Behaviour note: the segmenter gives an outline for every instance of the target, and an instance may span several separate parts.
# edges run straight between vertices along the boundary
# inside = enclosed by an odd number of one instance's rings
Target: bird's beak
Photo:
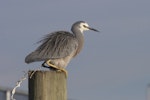
[[[98,30],[90,27],[86,27],[90,30],[94,30],[92,31],[100,32]]]
[[[98,30],[90,27],[84,26],[86,28],[90,30],[94,30],[92,31],[100,32]]]

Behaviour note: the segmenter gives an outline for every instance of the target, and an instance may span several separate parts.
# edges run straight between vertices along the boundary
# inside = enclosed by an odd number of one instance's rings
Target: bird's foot
[[[64,68],[62,68],[58,67],[50,63],[51,61],[52,60],[48,60],[41,65],[43,66],[43,67],[52,69],[57,71],[58,72],[64,72],[67,79],[68,75],[67,69],[66,71]],[[45,63],[48,65],[49,66],[45,66]]]
[[[68,73],[67,70],[64,69],[64,68],[61,68],[57,69],[57,72],[64,72],[65,74],[66,79],[68,77]]]

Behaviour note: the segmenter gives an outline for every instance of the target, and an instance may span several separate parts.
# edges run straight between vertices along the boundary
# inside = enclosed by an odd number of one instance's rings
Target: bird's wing
[[[68,32],[62,31],[57,31],[59,32],[55,32],[47,35],[40,41],[41,45],[37,48],[35,52],[38,52],[38,56],[42,58],[42,59],[46,59],[61,58],[68,56],[77,49],[78,45],[78,43],[77,39],[75,39],[74,35]]]

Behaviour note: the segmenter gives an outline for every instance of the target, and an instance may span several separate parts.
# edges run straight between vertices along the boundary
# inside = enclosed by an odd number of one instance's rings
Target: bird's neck
[[[82,50],[84,43],[84,37],[83,33],[79,30],[73,30],[75,31],[72,30],[75,36],[78,41],[78,48],[76,54],[76,55]]]

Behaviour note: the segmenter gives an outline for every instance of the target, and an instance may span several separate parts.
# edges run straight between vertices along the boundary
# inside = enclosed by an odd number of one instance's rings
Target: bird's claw
[[[68,73],[67,70],[63,69],[57,69],[57,72],[64,72],[66,79],[68,77]]]

